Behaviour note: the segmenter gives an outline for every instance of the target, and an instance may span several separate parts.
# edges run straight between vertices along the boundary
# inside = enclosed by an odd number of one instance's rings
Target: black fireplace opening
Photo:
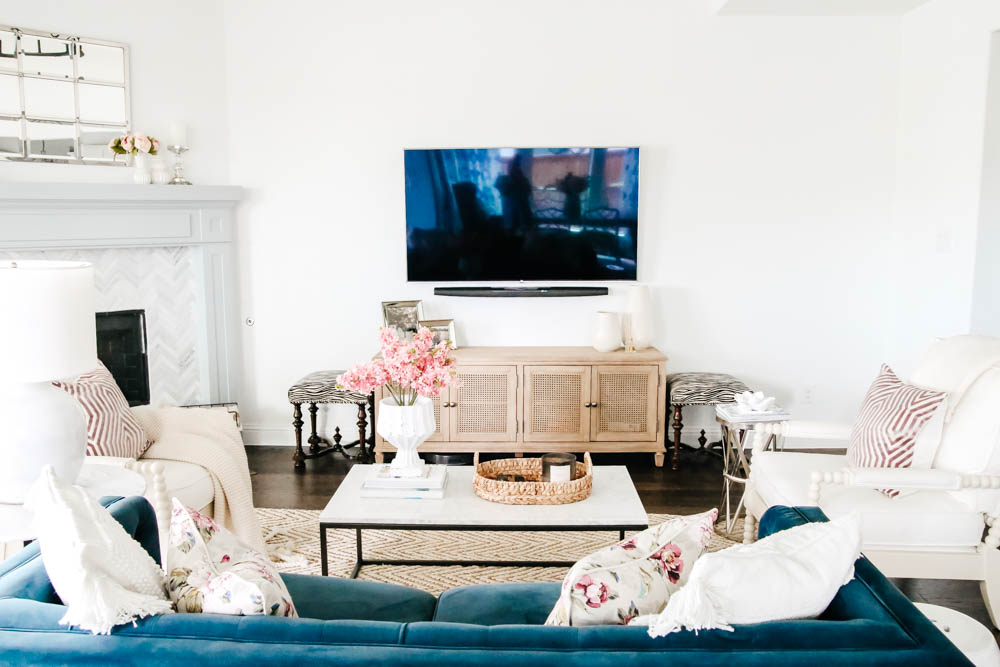
[[[96,321],[98,356],[100,360],[109,370],[131,406],[146,405],[150,402],[145,310],[123,310],[117,311],[96,313]]]

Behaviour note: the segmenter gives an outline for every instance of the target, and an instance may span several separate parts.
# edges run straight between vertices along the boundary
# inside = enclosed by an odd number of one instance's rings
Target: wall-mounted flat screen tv
[[[410,149],[405,151],[406,236],[408,280],[413,281],[585,281],[636,280],[639,167],[639,148],[585,148]]]

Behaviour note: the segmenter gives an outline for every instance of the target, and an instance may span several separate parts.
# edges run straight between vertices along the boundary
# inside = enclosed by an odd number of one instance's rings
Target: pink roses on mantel
[[[450,386],[461,386],[455,377],[455,362],[450,341],[433,345],[433,332],[425,327],[421,327],[411,341],[400,339],[395,330],[390,328],[383,328],[380,332],[381,358],[355,366],[337,378],[339,387],[367,395],[377,387],[385,386],[398,406],[413,405],[417,396],[438,397],[442,390]]]
[[[160,147],[160,143],[157,139],[138,133],[132,133],[116,137],[109,142],[108,147],[115,155],[129,155],[141,153],[143,154],[156,155],[159,151]]]

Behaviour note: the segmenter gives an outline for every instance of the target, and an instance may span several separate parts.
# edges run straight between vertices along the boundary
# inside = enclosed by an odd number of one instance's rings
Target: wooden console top
[[[600,352],[589,346],[472,346],[455,349],[454,354],[457,362],[461,364],[478,363],[489,363],[552,364],[567,363],[604,364],[657,363],[665,362],[667,358],[662,352],[652,347],[637,352],[626,352],[622,350],[610,352]]]

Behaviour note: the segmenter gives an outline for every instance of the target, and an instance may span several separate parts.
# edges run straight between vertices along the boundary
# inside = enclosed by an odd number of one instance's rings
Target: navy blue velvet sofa
[[[876,665],[965,665],[972,664],[865,558],[858,559],[855,580],[845,586],[820,618],[739,626],[733,631],[678,632],[665,638],[650,639],[643,628],[612,626],[590,627],[547,627],[542,624],[558,596],[559,584],[517,584],[470,586],[449,590],[438,598],[418,590],[379,583],[289,574],[284,577],[302,618],[242,617],[201,614],[171,614],[145,619],[132,626],[120,626],[109,636],[95,636],[57,624],[65,610],[49,581],[35,544],[0,565],[0,664],[5,665],[231,665],[424,665],[433,667],[487,665],[563,666],[798,665],[821,667]],[[155,516],[143,498],[103,499],[113,515],[157,560],[159,556]],[[761,536],[810,521],[826,520],[818,509],[775,507],[760,522]]]

